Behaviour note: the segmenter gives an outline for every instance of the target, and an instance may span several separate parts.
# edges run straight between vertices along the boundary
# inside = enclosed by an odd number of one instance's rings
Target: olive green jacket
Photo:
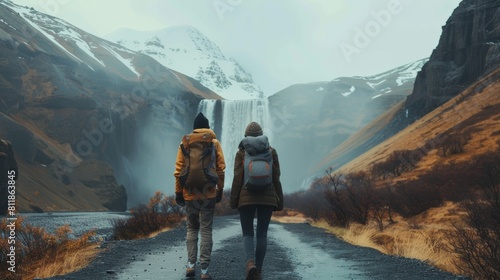
[[[241,143],[239,146],[239,150],[235,155],[234,174],[231,191],[230,205],[233,210],[246,205],[263,205],[274,206],[276,211],[281,211],[283,208],[283,195],[282,186],[280,180],[280,167],[278,157],[276,150],[272,147],[273,165],[272,174],[273,188],[274,189],[260,193],[249,192],[243,187],[244,175],[244,161],[245,151]]]

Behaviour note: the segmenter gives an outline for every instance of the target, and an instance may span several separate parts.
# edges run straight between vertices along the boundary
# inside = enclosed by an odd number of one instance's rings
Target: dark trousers
[[[247,206],[243,206],[239,208],[241,226],[242,227],[243,237],[246,259],[255,261],[255,265],[259,268],[262,268],[263,263],[267,248],[267,234],[270,221],[274,207],[273,206],[257,205],[249,205]],[[254,222],[255,213],[257,213],[257,223],[256,234],[254,234]],[[254,235],[256,235],[256,245],[254,249]]]

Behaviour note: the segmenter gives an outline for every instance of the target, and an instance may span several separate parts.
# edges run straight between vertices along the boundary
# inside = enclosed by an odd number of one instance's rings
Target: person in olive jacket
[[[247,262],[246,267],[246,279],[262,279],[262,268],[267,246],[267,233],[271,217],[273,211],[281,211],[283,208],[283,197],[282,186],[280,180],[280,169],[278,157],[276,150],[270,147],[266,136],[262,137],[263,131],[260,125],[256,122],[252,122],[245,128],[245,137],[239,145],[239,150],[235,155],[234,175],[231,192],[230,203],[231,208],[239,210],[242,229],[245,254]],[[261,150],[270,149],[272,156],[272,186],[265,191],[261,192],[252,192],[246,189],[244,178],[244,165],[245,149]],[[254,251],[254,230],[253,221],[256,212],[257,214],[256,245]]]

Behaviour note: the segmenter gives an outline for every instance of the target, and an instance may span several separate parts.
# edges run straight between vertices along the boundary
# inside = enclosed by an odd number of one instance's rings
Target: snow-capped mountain
[[[240,65],[233,59],[225,56],[217,45],[195,28],[190,26],[176,26],[157,31],[138,31],[130,29],[120,29],[106,36],[106,39],[124,46],[130,49],[149,55],[165,66],[185,74],[194,78],[210,89],[227,99],[235,100],[240,99],[248,99],[260,97],[263,93],[259,86],[255,84],[251,75]]]
[[[406,64],[382,73],[370,76],[365,76],[343,77],[337,78],[329,82],[324,82],[314,83],[319,85],[316,91],[320,91],[329,88],[335,92],[337,92],[345,97],[349,96],[357,91],[359,93],[367,94],[371,99],[375,99],[385,95],[400,94],[402,89],[411,88],[415,79],[417,74],[428,60],[427,58]],[[406,95],[410,94],[412,92],[407,92]]]

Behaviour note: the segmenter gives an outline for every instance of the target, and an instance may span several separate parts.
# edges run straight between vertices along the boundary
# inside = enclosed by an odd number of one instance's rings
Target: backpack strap
[[[189,156],[189,140],[190,136],[188,135],[184,135],[181,141],[180,147],[182,152],[184,156]]]
[[[192,134],[187,134],[182,137],[181,143],[188,152],[189,150],[189,143],[200,142],[205,142],[209,143],[213,142],[214,139],[217,139],[210,133],[190,133]]]

